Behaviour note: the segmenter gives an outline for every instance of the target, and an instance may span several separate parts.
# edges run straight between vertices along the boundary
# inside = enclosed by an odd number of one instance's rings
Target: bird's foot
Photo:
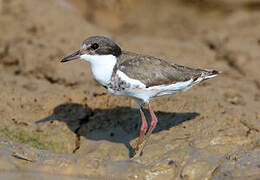
[[[136,148],[133,148],[133,152],[131,152],[131,159],[133,159],[142,155],[144,148],[149,142],[149,136],[145,136],[144,139],[141,144],[138,143],[138,139],[135,143],[133,143],[132,147],[134,147]]]
[[[134,142],[130,143],[131,147],[132,147],[130,153],[130,158],[133,159],[138,156],[138,153],[136,153],[139,146],[138,143],[140,141],[136,140]]]
[[[133,147],[131,152],[130,153],[130,158],[133,159],[140,156],[142,153],[143,147],[143,143],[140,144],[138,140],[135,141],[135,142],[130,145]]]

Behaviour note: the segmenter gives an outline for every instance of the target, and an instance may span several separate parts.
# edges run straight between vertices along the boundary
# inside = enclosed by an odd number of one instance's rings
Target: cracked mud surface
[[[40,178],[57,179],[172,179],[198,180],[205,179],[260,179],[260,169],[260,55],[260,4],[256,1],[236,0],[224,1],[191,1],[181,0],[173,2],[169,1],[124,1],[110,0],[105,2],[85,0],[70,1],[60,0],[18,0],[14,1],[0,0],[0,115],[1,119],[0,136],[0,179],[33,179],[36,175]],[[185,93],[153,99],[152,106],[159,120],[158,125],[151,137],[151,141],[146,147],[142,155],[132,160],[129,157],[131,153],[131,146],[137,139],[140,126],[140,116],[134,101],[125,97],[112,97],[93,79],[88,64],[82,61],[60,64],[59,60],[77,49],[84,38],[97,34],[111,37],[124,49],[160,57],[179,64],[223,71],[220,76],[205,82]]]

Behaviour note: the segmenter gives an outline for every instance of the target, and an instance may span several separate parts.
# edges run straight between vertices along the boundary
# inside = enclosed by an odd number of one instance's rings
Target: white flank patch
[[[113,71],[115,65],[117,60],[115,56],[111,55],[91,55],[83,54],[85,55],[81,55],[80,58],[89,62],[90,62],[92,72],[95,79],[101,84],[105,86],[109,84],[110,82]]]
[[[108,92],[113,95],[120,96],[129,96],[133,98],[139,99],[144,101],[147,102],[149,102],[145,100],[149,100],[149,92],[145,91],[146,87],[141,81],[134,79],[133,79],[129,77],[124,73],[122,71],[118,70],[116,75],[122,80],[126,82],[129,86],[129,87],[124,89],[124,90],[119,91],[115,91],[112,89],[108,88]]]
[[[135,79],[129,78],[126,74],[119,70],[118,69],[117,74],[121,79],[122,80],[130,84],[131,88],[133,88],[139,86],[140,88],[144,88],[146,87],[145,84],[144,84],[140,81]]]

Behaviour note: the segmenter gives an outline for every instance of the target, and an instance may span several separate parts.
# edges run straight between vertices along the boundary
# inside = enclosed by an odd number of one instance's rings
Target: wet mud
[[[85,0],[68,1],[62,0],[18,0],[14,1],[0,0],[0,115],[1,119],[0,136],[0,179],[32,179],[36,176],[43,179],[87,179],[181,179],[190,180],[213,179],[260,179],[260,74],[259,70],[260,64],[260,3],[250,0],[192,1],[180,0],[176,1],[120,0],[97,1]],[[140,116],[135,102],[128,97],[112,97],[93,79],[88,63],[79,61],[63,64],[59,62],[61,58],[77,50],[83,39],[92,35],[104,35],[112,38],[124,49],[136,52],[160,57],[172,62],[193,67],[216,69],[223,72],[219,76],[201,84],[184,93],[153,99],[151,104],[159,120],[158,125],[151,136],[151,140],[140,157],[131,159],[132,145],[137,141],[140,125]]]

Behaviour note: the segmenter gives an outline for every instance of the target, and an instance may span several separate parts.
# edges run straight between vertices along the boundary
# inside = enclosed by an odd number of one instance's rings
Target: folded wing
[[[157,58],[128,52],[128,53],[123,52],[119,59],[119,63],[118,67],[120,71],[124,72],[127,76],[133,79],[137,79],[143,83],[148,87],[160,85],[164,85],[173,84],[179,82],[183,82],[192,79],[195,81],[200,77],[207,79],[214,75],[219,73],[214,70],[210,70],[196,69],[183,66],[175,64],[172,64],[164,60]]]

